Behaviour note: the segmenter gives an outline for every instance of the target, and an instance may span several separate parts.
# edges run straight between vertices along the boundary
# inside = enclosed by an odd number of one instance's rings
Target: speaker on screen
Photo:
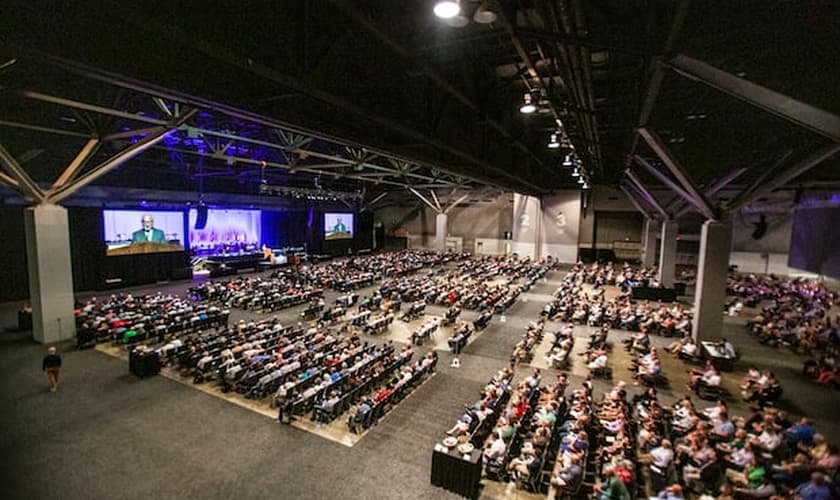
[[[194,228],[198,230],[204,229],[207,223],[208,215],[208,207],[204,204],[199,204],[197,207],[197,217],[195,223]]]

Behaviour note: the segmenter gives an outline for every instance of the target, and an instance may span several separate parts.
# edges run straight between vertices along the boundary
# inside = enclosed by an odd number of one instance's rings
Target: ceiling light
[[[433,10],[436,16],[443,19],[449,19],[457,16],[460,12],[460,5],[458,0],[439,0],[435,5]]]
[[[572,176],[575,177],[581,176],[580,175],[580,173],[578,169],[577,168],[572,172]]]
[[[585,181],[582,185],[582,188],[585,189],[589,189],[590,187],[589,183]]]
[[[536,106],[533,102],[533,99],[530,93],[525,93],[523,103],[520,108],[520,112],[524,114],[528,114],[532,113],[536,111]]]
[[[496,21],[498,16],[499,6],[495,0],[484,0],[477,9],[473,15],[473,19],[476,23],[483,24],[490,24]]]
[[[579,177],[577,182],[582,185],[586,182],[585,181],[582,177]]]
[[[459,28],[466,27],[469,23],[469,18],[463,15],[457,15],[450,18],[447,18],[443,21],[447,24],[452,27]]]
[[[572,163],[570,155],[566,155],[563,161],[562,165],[565,167],[571,167],[572,165]]]
[[[548,148],[552,149],[556,149],[560,147],[560,143],[558,141],[557,134],[555,134],[557,133],[551,134],[550,139],[548,146]]]

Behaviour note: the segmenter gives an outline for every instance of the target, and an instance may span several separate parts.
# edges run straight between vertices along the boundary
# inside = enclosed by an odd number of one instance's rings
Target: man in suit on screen
[[[148,214],[144,214],[141,219],[142,223],[142,229],[139,230],[132,233],[132,243],[152,242],[159,243],[165,243],[166,241],[164,232],[161,230],[153,227],[153,220],[152,216]]]

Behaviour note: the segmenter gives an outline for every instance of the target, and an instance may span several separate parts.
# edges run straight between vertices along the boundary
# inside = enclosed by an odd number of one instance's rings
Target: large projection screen
[[[111,256],[133,254],[180,251],[184,251],[184,213],[180,211],[122,210],[103,210],[104,239],[106,244],[106,255]]]
[[[328,212],[324,214],[324,228],[325,240],[353,239],[354,230],[354,217],[352,213],[330,213]]]

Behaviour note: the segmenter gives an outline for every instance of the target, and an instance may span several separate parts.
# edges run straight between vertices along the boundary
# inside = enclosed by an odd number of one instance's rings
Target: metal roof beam
[[[432,165],[427,161],[410,159],[395,153],[391,153],[380,147],[374,147],[311,130],[252,112],[240,109],[209,99],[197,97],[109,72],[98,68],[31,50],[21,49],[28,56],[79,75],[122,88],[165,99],[218,112],[228,116],[265,126],[297,131],[307,135],[337,144],[350,145],[361,147],[387,158],[403,159],[428,166]],[[435,139],[431,139],[412,130],[412,137],[420,142],[441,148],[447,152],[483,169],[490,170],[504,176],[515,184],[527,188],[521,190],[532,194],[546,192],[546,188],[523,180],[501,168],[446,145]],[[499,181],[490,179],[485,172],[474,172],[469,174],[469,178],[483,184],[500,185]],[[407,132],[406,127],[399,127],[399,132]],[[78,136],[88,138],[89,134],[79,134]],[[436,164],[439,169],[446,167]],[[507,185],[508,190],[513,186]],[[466,175],[459,172],[458,175]]]
[[[678,162],[674,156],[661,139],[654,131],[646,128],[640,128],[639,133],[679,182],[685,191],[689,195],[688,201],[692,203],[701,213],[709,219],[718,219],[714,209],[703,194],[701,194],[687,173]]]
[[[76,156],[61,174],[57,180],[53,183],[50,189],[51,192],[58,189],[76,177],[78,173],[88,160],[96,151],[100,142],[98,138],[91,138],[83,147]]]
[[[632,171],[628,169],[625,173],[630,184],[639,194],[644,201],[658,212],[666,220],[671,218],[669,214],[661,204],[644,185],[638,177]]]
[[[736,212],[756,199],[766,195],[790,181],[803,174],[815,166],[830,158],[840,151],[840,143],[832,143],[819,148],[806,158],[787,167],[773,176],[769,181],[751,192],[747,192],[743,193],[734,199],[731,204],[727,207],[729,211]]]
[[[643,167],[652,175],[675,193],[690,203],[690,195],[679,185],[660,171],[639,155],[633,155],[632,158],[635,163]]]
[[[708,199],[714,196],[719,192],[728,186],[750,169],[744,168],[740,168],[730,172],[704,190],[704,194]],[[680,210],[680,206],[683,205],[682,200],[674,206],[672,211],[677,210],[673,219],[677,219],[691,210],[691,207],[687,207],[683,206]]]
[[[652,218],[654,217],[649,210],[645,209],[640,201],[636,198],[636,194],[629,185],[621,184],[619,188],[627,197],[633,206],[642,214],[647,218]]]
[[[12,187],[19,191],[25,197],[30,197],[39,202],[44,202],[46,198],[45,194],[37,184],[28,174],[2,144],[0,144],[0,165],[4,165],[9,175],[4,177],[4,181]],[[9,178],[15,182],[9,182]]]
[[[158,132],[150,135],[126,148],[92,169],[84,175],[71,183],[64,185],[50,193],[47,202],[58,203],[70,196],[86,185],[111,171],[116,167],[155,145],[167,135],[175,131],[184,123],[198,113],[199,109],[192,109],[177,119],[166,127],[161,127]]]
[[[88,111],[105,115],[118,117],[130,120],[162,126],[167,125],[167,121],[138,114],[136,114],[81,102],[70,99],[48,95],[31,91],[20,91],[20,95],[27,98],[80,110]]]
[[[840,116],[828,112],[797,100],[714,67],[702,61],[680,54],[667,61],[668,66],[680,74],[692,80],[698,81],[745,102],[835,141],[840,142]]]
[[[411,187],[406,188],[425,204],[430,208],[437,213],[440,213],[440,210],[426,198],[420,193],[415,189]]]

